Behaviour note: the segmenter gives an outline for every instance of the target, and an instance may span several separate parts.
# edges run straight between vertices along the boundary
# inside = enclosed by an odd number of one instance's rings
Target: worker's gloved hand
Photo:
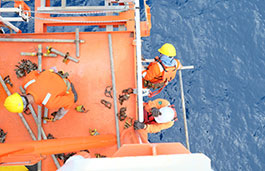
[[[136,120],[134,123],[134,128],[135,130],[144,129],[145,128],[145,124]]]
[[[151,110],[152,116],[157,117],[160,115],[161,115],[161,113],[158,108],[155,107],[151,108]]]
[[[67,110],[62,107],[63,108],[61,108],[57,111],[55,116],[54,117],[54,121],[59,120],[69,111]],[[54,111],[54,113],[55,113],[55,112]]]

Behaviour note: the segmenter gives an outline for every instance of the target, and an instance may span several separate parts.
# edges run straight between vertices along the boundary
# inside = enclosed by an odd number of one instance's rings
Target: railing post
[[[137,67],[137,95],[138,113],[138,120],[141,122],[143,122],[144,119],[143,114],[143,106],[142,83],[142,66],[141,57],[142,59],[141,50],[141,40],[140,23],[140,7],[139,0],[135,0],[135,14],[136,32],[136,49]]]
[[[187,122],[186,117],[186,110],[185,105],[184,92],[183,87],[182,76],[182,72],[183,71],[179,70],[179,78],[180,82],[181,96],[182,107],[183,115],[184,125],[185,131],[186,141],[187,149],[190,151],[189,141],[188,130]]]

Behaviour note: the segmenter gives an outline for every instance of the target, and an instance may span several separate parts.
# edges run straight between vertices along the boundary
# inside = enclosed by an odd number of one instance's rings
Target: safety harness
[[[144,108],[144,123],[147,124],[153,124],[157,123],[154,116],[153,116],[151,112],[147,112]],[[178,120],[177,115],[177,113],[174,107],[174,105],[169,105],[171,106],[167,106],[173,109],[174,111],[174,118],[170,121],[176,121]]]
[[[164,87],[171,81],[175,78],[177,69],[179,68],[179,62],[175,62],[178,63],[174,66],[169,67],[164,65],[159,56],[155,57],[155,62],[152,62],[150,66],[156,64],[158,62],[162,67],[163,68],[162,75],[158,77],[155,77],[156,81],[151,83],[150,81],[144,80],[144,86],[148,88],[158,89],[159,87],[159,90],[154,91],[149,94],[149,97],[153,97],[161,92]]]
[[[69,80],[68,81],[68,76],[69,76],[68,72],[64,73],[63,71],[60,71],[56,72],[52,72],[55,73],[61,77],[65,83],[67,87],[66,93],[69,94],[69,91],[71,87],[71,84]]]

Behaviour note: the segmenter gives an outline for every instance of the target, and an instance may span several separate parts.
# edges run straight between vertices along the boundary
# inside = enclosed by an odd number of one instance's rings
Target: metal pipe
[[[187,122],[186,117],[186,110],[185,105],[184,92],[183,87],[182,76],[182,72],[183,71],[179,70],[179,78],[180,82],[181,96],[182,107],[183,115],[184,125],[185,131],[186,141],[187,149],[190,151],[189,141],[188,130]]]
[[[41,8],[45,8],[46,6],[46,0],[41,0]]]
[[[116,127],[117,144],[118,149],[119,149],[121,145],[120,142],[120,137],[119,122],[117,114],[118,114],[117,103],[116,88],[115,75],[114,62],[113,55],[112,42],[112,38],[110,33],[109,32],[108,37],[109,48],[110,60],[111,73],[112,81],[113,94],[114,108],[115,121]]]
[[[185,70],[190,69],[194,69],[194,68],[193,64],[192,66],[183,66],[178,70]]]
[[[42,162],[40,160],[37,165],[37,171],[41,171],[42,169]]]
[[[8,21],[4,20],[4,18],[0,16],[0,21],[2,22],[8,27],[12,29],[16,32],[20,32],[20,29],[16,27]]]
[[[36,137],[33,132],[26,120],[22,113],[18,113],[19,116],[27,130],[33,140],[36,141],[37,140]]]
[[[106,31],[110,31],[108,32],[113,31],[113,25],[106,25]],[[110,1],[109,3],[105,0],[105,6],[108,7],[112,5]],[[106,13],[106,16],[110,16],[114,14],[113,13]]]
[[[43,56],[46,57],[57,57],[57,55],[55,54],[51,54],[43,53]]]
[[[38,54],[37,52],[38,60],[38,69],[40,73],[42,70],[42,46],[40,43],[38,46]]]
[[[19,12],[22,10],[19,8],[0,8],[0,13],[5,12]]]
[[[61,7],[64,8],[66,7],[66,0],[61,0]]]
[[[43,43],[75,43],[75,40],[71,39],[34,39],[18,38],[0,38],[0,42],[28,42]],[[81,43],[84,43],[84,40],[80,40]]]
[[[65,57],[66,55],[66,54],[59,51],[51,47],[47,46],[47,50],[48,50],[63,57]],[[67,60],[68,59],[73,61],[74,62],[78,63],[79,61],[79,60],[70,56],[67,56]]]
[[[22,121],[28,132],[34,141],[35,139],[36,141],[36,138],[30,127],[24,117],[22,113],[18,113],[19,116]],[[8,96],[12,95],[11,94],[2,77],[1,76],[0,74],[0,81],[2,85]]]
[[[38,118],[36,113],[32,105],[30,103],[28,106],[33,117],[36,124],[38,123]],[[58,170],[60,167],[61,167],[56,157],[52,154],[51,156]],[[47,140],[47,137],[45,133],[43,128],[41,126],[41,133],[44,140]],[[26,93],[24,89],[23,90],[22,86],[19,87],[21,92],[24,94]]]
[[[42,117],[41,119],[42,115],[42,106],[40,105],[38,105],[38,120],[37,124],[38,128],[38,140],[41,140],[41,121]]]
[[[140,7],[139,0],[135,0],[135,19],[136,27],[136,54],[137,62],[136,60],[137,66],[137,96],[138,114],[138,119],[141,123],[142,122],[144,121],[143,112],[143,106],[142,81],[142,68],[141,57],[142,59],[141,50],[141,40],[140,23]]]
[[[35,52],[21,52],[21,56],[37,56],[37,53]],[[57,57],[57,55],[55,54],[51,54],[43,53],[42,56],[47,57]]]
[[[47,118],[48,116],[48,108],[44,107],[44,117]],[[44,119],[43,118],[43,123],[46,124],[48,122]]]
[[[3,19],[6,21],[25,21],[20,17],[4,17]]]
[[[42,106],[40,105],[38,105],[38,120],[37,124],[38,128],[38,140],[41,140],[41,125],[42,121],[41,123],[42,111]],[[37,52],[38,60],[38,69],[40,73],[42,70],[42,46],[40,43],[38,46],[38,54]]]
[[[79,35],[79,28],[76,28],[75,33],[76,37],[75,41],[76,45],[76,57],[79,57],[79,49],[80,51],[79,42],[80,44]]]
[[[36,10],[40,13],[45,12],[45,13],[50,12],[59,12],[76,11],[74,12],[81,11],[106,11],[121,12],[129,10],[129,7],[127,6],[107,6],[109,7],[103,6],[68,6],[66,7],[40,7]]]
[[[41,134],[41,128],[42,120],[41,122],[42,116],[42,106],[40,105],[38,105],[38,120],[37,124],[38,130],[38,140],[41,140],[42,139]],[[42,70],[42,46],[40,43],[38,46],[38,54],[37,52],[38,60],[38,69],[40,73]],[[40,161],[39,161],[37,166],[37,170],[40,171],[41,171],[42,166],[42,162]]]

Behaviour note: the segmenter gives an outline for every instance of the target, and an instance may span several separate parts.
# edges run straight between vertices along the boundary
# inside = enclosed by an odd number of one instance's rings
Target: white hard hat
[[[172,121],[174,118],[175,113],[173,109],[170,107],[162,107],[164,108],[160,108],[159,110],[161,113],[162,114],[157,117],[154,117],[155,121],[158,123],[164,123]]]

